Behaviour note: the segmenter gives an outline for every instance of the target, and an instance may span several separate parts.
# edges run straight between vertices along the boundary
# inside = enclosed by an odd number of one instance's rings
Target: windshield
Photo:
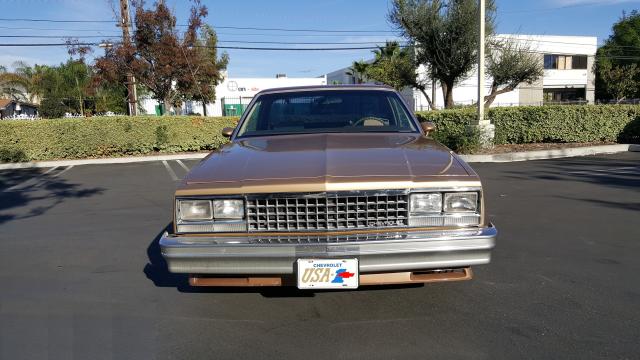
[[[415,125],[405,107],[395,92],[375,90],[321,90],[317,91],[286,92],[260,95],[249,110],[247,116],[238,133],[239,137],[304,133],[345,132],[417,132]]]

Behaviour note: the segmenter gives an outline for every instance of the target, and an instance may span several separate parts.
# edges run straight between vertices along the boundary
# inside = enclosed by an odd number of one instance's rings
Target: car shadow
[[[148,279],[152,281],[156,287],[167,287],[174,288],[183,293],[250,293],[259,294],[266,298],[297,297],[313,297],[317,294],[337,291],[344,292],[351,292],[374,291],[396,289],[416,288],[425,286],[422,284],[382,285],[376,286],[364,286],[357,289],[345,290],[301,290],[293,286],[271,287],[195,287],[189,285],[189,278],[188,274],[178,274],[169,272],[166,261],[162,256],[159,244],[159,241],[164,233],[170,229],[171,223],[163,227],[151,242],[147,248],[147,254],[148,262],[144,267],[143,271]]]

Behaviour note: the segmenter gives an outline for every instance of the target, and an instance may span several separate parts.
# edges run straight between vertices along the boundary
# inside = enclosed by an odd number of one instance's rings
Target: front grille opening
[[[247,199],[247,223],[249,231],[324,230],[343,230],[369,228],[384,228],[403,227],[408,225],[408,194],[382,194],[358,196],[336,194],[338,195],[320,195],[316,197],[308,197],[300,198],[290,197],[263,199]]]

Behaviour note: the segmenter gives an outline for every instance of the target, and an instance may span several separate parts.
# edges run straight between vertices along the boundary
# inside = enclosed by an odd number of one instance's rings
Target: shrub
[[[479,146],[479,137],[477,131],[470,130],[471,121],[475,118],[476,114],[473,109],[466,108],[464,109],[456,109],[415,113],[420,121],[433,121],[436,125],[436,130],[433,134],[434,139],[440,142],[446,146],[457,152],[469,152],[475,149]]]
[[[514,144],[548,142],[596,142],[600,141],[613,142],[640,142],[640,106],[630,105],[558,105],[548,106],[496,107],[489,110],[487,115],[495,126],[495,144]],[[463,151],[467,144],[475,142],[474,136],[478,136],[465,130],[477,114],[474,109],[453,109],[433,112],[422,112],[417,114],[420,121],[433,121],[438,128],[433,137],[455,151]]]
[[[25,161],[115,156],[136,155],[157,152],[179,152],[209,150],[217,148],[228,140],[221,135],[221,129],[228,126],[235,127],[238,118],[210,118],[182,116],[172,117],[140,116],[138,117],[102,117],[40,120],[33,121],[9,120],[0,122],[0,161]]]

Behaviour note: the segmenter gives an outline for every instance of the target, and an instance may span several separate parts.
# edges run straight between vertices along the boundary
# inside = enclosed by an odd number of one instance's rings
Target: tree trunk
[[[485,110],[486,109],[488,109],[498,95],[497,90],[498,90],[497,83],[493,82],[491,87],[491,91],[489,95],[485,96],[484,101]]]
[[[454,107],[453,94],[453,89],[454,83],[449,81],[445,82],[441,82],[444,99],[445,108],[449,109]]]
[[[162,116],[168,116],[169,114],[170,107],[171,101],[171,97],[169,96],[163,100],[162,109]]]
[[[496,83],[492,83],[491,90],[490,94],[484,97],[484,105],[487,110],[498,95],[509,92],[515,90],[515,89],[517,85],[509,85],[504,88],[499,90],[497,85]]]
[[[435,110],[434,104],[433,103],[430,97],[426,92],[424,88],[419,88],[419,89],[426,99],[431,110]]]
[[[487,96],[485,96],[485,101],[484,103],[485,109],[488,109],[495,99],[497,95],[491,94]]]
[[[206,107],[207,103],[203,101],[202,103],[203,111],[203,116],[206,117],[207,115],[207,111]]]

